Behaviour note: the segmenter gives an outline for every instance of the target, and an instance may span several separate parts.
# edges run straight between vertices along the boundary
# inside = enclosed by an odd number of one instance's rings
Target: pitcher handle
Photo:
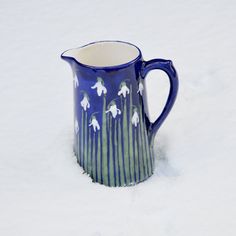
[[[154,59],[143,63],[142,73],[142,77],[145,78],[148,73],[152,70],[157,69],[163,70],[168,75],[170,84],[170,88],[168,97],[165,105],[160,115],[155,121],[154,123],[150,123],[148,130],[149,130],[150,137],[154,137],[156,133],[168,115],[174,104],[177,95],[178,89],[178,76],[176,71],[173,65],[171,60],[158,59]]]

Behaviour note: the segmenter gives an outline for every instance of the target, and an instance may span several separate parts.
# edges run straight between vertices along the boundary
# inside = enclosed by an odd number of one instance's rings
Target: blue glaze
[[[67,51],[61,54],[61,58],[68,62],[73,70],[74,78],[74,113],[75,119],[74,146],[74,150],[78,162],[94,181],[109,186],[129,186],[143,181],[153,174],[154,166],[153,141],[156,133],[172,108],[178,91],[178,76],[170,60],[156,59],[145,62],[142,57],[141,51],[135,46],[126,42],[114,41],[134,46],[138,51],[138,56],[130,62],[119,65],[100,67],[86,65],[78,61],[72,56],[65,55]],[[144,81],[147,73],[154,69],[160,69],[164,71],[168,74],[170,82],[170,92],[165,106],[161,114],[154,123],[150,122],[144,108],[144,99],[146,95],[146,89]],[[101,41],[104,42],[114,42],[112,41]]]
[[[170,89],[166,104],[162,112],[155,122],[149,125],[149,131],[153,134],[151,135],[155,135],[158,130],[168,115],[170,111],[174,104],[177,95],[178,89],[178,76],[176,71],[171,60],[158,59],[154,59],[144,63],[143,69],[142,72],[142,77],[145,78],[148,72],[155,69],[159,69],[165,71],[167,74],[169,78],[170,85]]]

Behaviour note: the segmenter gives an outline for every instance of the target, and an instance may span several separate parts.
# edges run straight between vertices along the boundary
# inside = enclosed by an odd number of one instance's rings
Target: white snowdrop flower
[[[79,127],[77,119],[75,121],[74,127],[76,135],[79,131]]]
[[[139,117],[137,111],[137,109],[135,109],[131,120],[132,123],[136,128],[139,122]]]
[[[94,86],[90,87],[93,89],[97,89],[97,93],[99,97],[100,96],[103,94],[101,93],[106,94],[107,92],[107,90],[105,86],[104,87],[104,83],[102,79],[103,78],[98,77],[97,80],[97,81]]]
[[[85,94],[81,102],[81,106],[83,107],[84,111],[88,110],[86,109],[91,107],[90,106],[88,99],[88,96]]]
[[[130,91],[126,84],[126,82],[122,82],[120,86],[120,90],[118,92],[118,96],[123,95],[124,99],[128,93],[129,94]]]
[[[95,132],[97,132],[95,131],[100,130],[100,126],[95,116],[93,116],[91,121],[89,125],[89,126],[93,126],[94,133]]]
[[[76,89],[79,85],[79,81],[75,73],[74,78],[74,85]]]
[[[113,101],[112,101],[109,107],[109,110],[106,111],[106,113],[111,112],[113,118],[116,118],[117,114],[121,114],[121,110],[117,108],[116,103]]]
[[[138,86],[138,90],[137,93],[140,93],[141,97],[143,94],[144,87],[142,82],[140,81]]]

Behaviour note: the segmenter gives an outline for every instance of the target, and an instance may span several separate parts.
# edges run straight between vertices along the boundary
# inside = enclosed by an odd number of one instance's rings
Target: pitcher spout
[[[76,49],[70,49],[65,51],[61,54],[61,58],[67,62],[71,65],[74,63],[72,62],[76,62],[76,57],[75,59],[76,53]]]

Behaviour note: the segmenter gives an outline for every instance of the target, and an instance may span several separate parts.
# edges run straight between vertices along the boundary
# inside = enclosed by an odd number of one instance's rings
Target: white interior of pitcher
[[[139,49],[135,46],[131,44],[125,42],[115,41],[100,41],[102,42],[98,42],[92,43],[82,47],[69,50],[63,53],[63,57],[64,56],[72,57],[80,63],[84,64],[85,65],[97,67],[103,67],[116,66],[128,63],[136,59],[141,54]]]

